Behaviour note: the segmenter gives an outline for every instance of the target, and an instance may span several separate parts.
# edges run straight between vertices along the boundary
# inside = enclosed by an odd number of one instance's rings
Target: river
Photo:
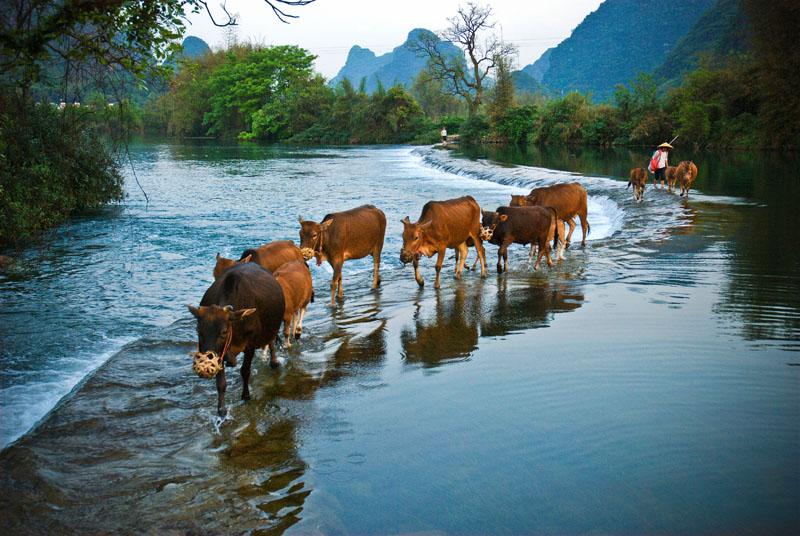
[[[775,154],[675,152],[671,160],[694,159],[700,172],[688,199],[648,185],[643,203],[636,203],[626,185],[629,168],[647,162],[646,150],[385,147],[316,147],[149,140],[132,145],[125,204],[91,213],[60,229],[46,249],[25,251],[21,269],[1,277],[0,508],[8,533],[330,534],[785,534],[800,531],[800,255],[798,249],[799,161]],[[379,291],[370,291],[372,259],[346,262],[343,299],[334,310],[327,306],[331,268],[311,266],[317,300],[310,307],[299,344],[278,350],[286,365],[276,370],[257,362],[248,405],[237,401],[241,377],[229,373],[228,404],[233,421],[215,427],[215,385],[192,375],[190,354],[196,342],[193,318],[183,304],[197,304],[211,283],[215,254],[236,258],[243,249],[282,239],[298,241],[298,216],[308,219],[367,203],[381,207],[388,219]],[[443,268],[441,289],[417,288],[412,269],[399,263],[401,218],[416,220],[425,201],[472,195],[484,209],[507,204],[511,195],[563,181],[579,181],[589,193],[590,233],[584,250],[576,239],[562,260],[533,272],[524,246],[511,246],[508,274],[496,275],[497,248],[487,244],[488,278],[471,271],[455,281],[450,255]],[[432,283],[434,259],[422,259],[422,276]]]

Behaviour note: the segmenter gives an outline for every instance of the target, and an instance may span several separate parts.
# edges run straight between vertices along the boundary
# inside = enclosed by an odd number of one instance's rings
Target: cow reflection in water
[[[498,277],[497,298],[493,310],[485,315],[481,323],[481,336],[501,336],[516,331],[549,326],[555,314],[572,311],[579,308],[583,304],[584,296],[574,283],[560,283],[539,285],[527,280],[509,280],[504,277]]]
[[[455,286],[452,296],[440,292],[436,294],[436,304],[433,318],[422,319],[419,311],[426,311],[430,308],[423,304],[415,312],[413,330],[403,328],[400,337],[406,363],[418,363],[427,368],[455,361],[464,361],[478,348],[479,326],[481,312],[482,290],[470,295],[461,286]]]
[[[479,345],[479,338],[501,336],[518,331],[549,326],[555,314],[576,310],[583,304],[584,296],[574,283],[538,284],[527,279],[515,280],[504,276],[497,279],[497,298],[493,301],[482,285],[479,290],[468,291],[461,287],[454,288],[452,296],[438,292],[433,316],[423,317],[420,313],[431,309],[422,304],[415,314],[413,327],[403,328],[400,337],[406,363],[417,363],[428,369],[456,361],[463,361],[469,358]]]

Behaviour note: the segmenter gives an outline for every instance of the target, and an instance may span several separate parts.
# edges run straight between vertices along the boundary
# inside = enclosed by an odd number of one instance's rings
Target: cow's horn
[[[224,310],[227,311],[232,311],[233,309],[232,305],[226,305],[225,307],[224,305]]]

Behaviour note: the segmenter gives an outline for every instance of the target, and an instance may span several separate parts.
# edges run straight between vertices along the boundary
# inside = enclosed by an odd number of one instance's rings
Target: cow
[[[222,257],[217,253],[217,259],[213,274],[215,279],[219,277],[227,268],[237,263],[242,263],[251,261],[262,266],[273,273],[283,264],[297,260],[302,260],[303,258],[301,251],[292,241],[285,240],[272,242],[254,249],[248,249],[243,252],[239,260],[235,261]]]
[[[482,211],[483,221],[482,238],[487,240],[491,243],[499,246],[498,254],[497,271],[501,273],[508,270],[507,257],[507,249],[513,243],[525,245],[531,243],[531,257],[534,247],[538,245],[538,254],[533,270],[538,270],[541,257],[545,254],[548,266],[553,266],[549,239],[558,242],[558,232],[556,223],[559,218],[556,210],[552,207],[527,206],[511,207],[500,207],[494,212]]]
[[[673,193],[677,178],[677,166],[668,166],[665,173],[666,177],[666,181],[668,186],[669,192]]]
[[[467,239],[472,239],[480,261],[482,278],[486,276],[485,261],[485,253],[480,236],[481,228],[479,204],[470,196],[443,201],[430,201],[425,204],[417,222],[411,223],[408,216],[402,220],[404,227],[402,232],[403,246],[400,252],[400,260],[405,264],[413,262],[415,279],[420,287],[424,287],[424,282],[419,273],[418,266],[421,255],[425,255],[430,258],[438,252],[434,288],[439,288],[441,268],[447,248],[455,249],[457,254],[455,277],[460,278],[468,252]]]
[[[633,185],[633,197],[635,200],[642,201],[647,181],[647,172],[644,167],[635,167],[630,172],[630,179],[625,189]]]
[[[257,348],[268,347],[270,352],[270,366],[277,367],[279,363],[274,350],[274,341],[278,333],[285,309],[284,295],[280,285],[272,274],[260,265],[249,262],[232,265],[206,291],[198,308],[186,305],[197,321],[198,344],[194,359],[208,357],[220,363],[221,369],[216,374],[216,383],[218,395],[218,415],[224,418],[227,414],[225,403],[226,380],[225,366],[235,367],[237,363],[236,355],[245,352],[241,368],[243,387],[241,398],[246,401],[250,399],[249,386],[252,359]]]
[[[535,188],[526,196],[512,196],[511,206],[552,206],[557,212],[560,219],[570,226],[565,242],[565,249],[569,248],[572,234],[576,226],[573,218],[577,215],[580,219],[582,230],[582,238],[581,247],[585,248],[586,235],[590,232],[590,226],[587,217],[587,192],[578,182],[572,183],[560,183],[547,187]]]
[[[274,272],[274,276],[282,288],[285,302],[285,310],[283,315],[285,343],[287,347],[291,347],[290,336],[290,330],[295,339],[299,339],[302,332],[302,323],[308,304],[314,301],[314,295],[310,271],[305,261],[301,259],[286,263]]]
[[[676,172],[680,186],[680,195],[683,196],[684,194],[688,197],[690,187],[694,180],[696,179],[698,171],[696,165],[691,161],[683,161],[679,163]]]
[[[330,284],[331,292],[330,306],[334,307],[338,287],[338,297],[343,299],[342,268],[344,261],[351,259],[359,259],[372,254],[374,264],[372,290],[377,289],[381,282],[379,274],[380,257],[384,241],[386,218],[382,211],[371,205],[365,205],[349,210],[325,215],[322,222],[318,223],[298,218],[301,225],[300,231],[300,248],[305,261],[315,256],[318,265],[327,260],[333,269],[333,276]]]

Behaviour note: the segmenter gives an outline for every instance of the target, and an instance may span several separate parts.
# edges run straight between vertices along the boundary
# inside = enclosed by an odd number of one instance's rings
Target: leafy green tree
[[[515,89],[514,82],[511,74],[512,68],[512,62],[510,57],[499,57],[496,59],[495,84],[491,92],[491,96],[488,108],[488,112],[490,123],[494,126],[498,124],[509,110],[516,106]]]

